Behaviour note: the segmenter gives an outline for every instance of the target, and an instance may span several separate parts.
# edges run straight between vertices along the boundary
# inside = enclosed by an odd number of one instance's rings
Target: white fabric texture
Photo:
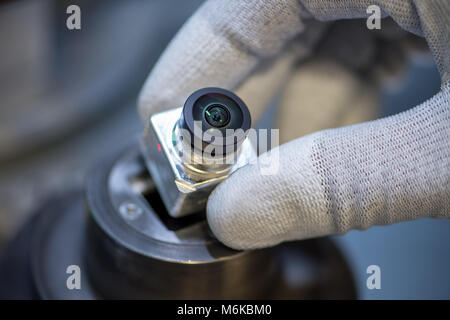
[[[416,108],[388,118],[341,128],[321,131],[287,143],[280,147],[280,167],[278,175],[261,176],[258,165],[245,167],[223,183],[213,192],[208,207],[208,219],[214,234],[224,243],[235,248],[256,248],[274,245],[286,240],[307,238],[331,234],[341,234],[353,229],[364,229],[374,225],[384,225],[423,217],[450,218],[450,103],[450,91],[448,85],[442,92]]]
[[[420,106],[395,116],[352,126],[318,132],[280,146],[280,172],[271,176],[260,175],[257,165],[240,169],[214,191],[208,202],[208,220],[213,233],[228,246],[239,249],[256,248],[274,245],[283,241],[343,233],[353,229],[364,229],[373,225],[381,225],[423,217],[450,218],[450,136],[449,67],[450,3],[445,0],[350,0],[344,1],[322,0],[253,0],[241,1],[213,0],[205,3],[184,26],[171,43],[149,76],[140,95],[139,112],[145,121],[151,113],[181,105],[190,93],[202,87],[217,86],[237,90],[249,106],[254,117],[261,113],[261,109],[292,77],[298,58],[310,55],[328,26],[320,21],[367,17],[366,8],[372,4],[379,4],[385,16],[389,16],[407,31],[425,37],[436,61],[442,80],[442,91]],[[326,93],[330,87],[322,87]]]

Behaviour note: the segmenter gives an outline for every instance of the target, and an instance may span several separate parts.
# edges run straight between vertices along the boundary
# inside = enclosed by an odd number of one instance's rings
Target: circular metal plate
[[[33,256],[32,263],[33,277],[38,291],[39,297],[47,299],[98,299],[103,297],[96,293],[90,280],[84,272],[87,268],[83,258],[83,243],[85,220],[84,204],[82,194],[78,192],[69,194],[48,206],[40,213],[33,233],[32,248]],[[268,298],[281,299],[310,299],[314,298],[325,299],[356,299],[356,293],[351,273],[340,252],[330,239],[319,239],[288,243],[277,247],[276,258],[280,260],[281,271],[272,291]],[[66,286],[67,276],[66,267],[73,264],[79,265],[82,271],[81,290],[69,290]]]
[[[142,171],[143,165],[136,146],[123,151],[119,156],[101,165],[91,176],[85,196],[79,191],[70,192],[51,201],[41,209],[16,237],[21,241],[13,241],[4,256],[13,257],[0,265],[0,270],[9,270],[7,283],[1,284],[3,288],[14,287],[15,283],[25,282],[23,288],[35,288],[36,296],[46,299],[153,298],[273,298],[277,299],[322,298],[355,298],[356,294],[351,274],[340,252],[330,240],[325,238],[283,244],[271,249],[248,251],[236,251],[223,246],[209,233],[207,225],[202,215],[186,220],[168,221],[155,196],[151,182]],[[79,266],[81,271],[81,290],[67,288],[67,268],[73,265]],[[14,272],[14,263],[30,265]],[[0,287],[0,296],[9,296]],[[30,270],[30,277],[25,277],[25,269]]]

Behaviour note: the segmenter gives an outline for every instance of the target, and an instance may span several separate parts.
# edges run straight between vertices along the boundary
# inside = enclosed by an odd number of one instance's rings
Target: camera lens
[[[246,105],[237,95],[227,90],[219,88],[203,88],[192,93],[185,102],[179,124],[179,128],[183,129],[189,134],[191,143],[193,147],[201,145],[202,150],[208,145],[212,145],[216,147],[222,147],[227,150],[235,151],[245,139],[247,131],[250,129],[251,123],[250,114]],[[235,133],[229,137],[230,131]],[[195,141],[201,142],[197,145]],[[218,135],[222,139],[217,139]]]
[[[228,110],[225,106],[218,104],[214,104],[209,106],[205,109],[205,113],[204,116],[206,120],[210,125],[214,127],[219,128],[226,126],[229,122],[230,118],[230,114]]]

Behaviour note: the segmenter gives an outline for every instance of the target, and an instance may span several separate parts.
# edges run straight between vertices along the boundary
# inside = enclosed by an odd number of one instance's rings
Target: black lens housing
[[[245,139],[247,133],[251,126],[251,119],[249,111],[244,102],[236,95],[233,92],[219,88],[211,87],[198,90],[191,94],[185,102],[179,122],[179,127],[185,130],[189,133],[191,143],[193,147],[201,145],[202,150],[207,146],[212,144],[217,148],[223,147],[224,153],[231,151],[235,151]],[[232,137],[226,135],[228,129],[236,130],[241,129],[245,134]],[[201,122],[201,130],[194,130],[194,125],[195,121]],[[211,138],[216,134],[220,134],[224,139],[217,139]],[[206,134],[198,135],[199,131]],[[195,141],[200,142],[195,145]]]

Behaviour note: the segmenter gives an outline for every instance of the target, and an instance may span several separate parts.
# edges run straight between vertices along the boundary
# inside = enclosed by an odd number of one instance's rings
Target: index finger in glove
[[[281,1],[277,0],[263,1],[258,0],[246,1],[234,1],[212,0],[205,2],[186,23],[171,42],[152,71],[145,83],[139,98],[139,113],[144,121],[153,113],[182,105],[188,95],[199,88],[216,86],[230,89],[234,89],[243,82],[250,73],[263,59],[275,56],[287,41],[304,29],[301,20],[301,8],[298,2],[293,0]]]

